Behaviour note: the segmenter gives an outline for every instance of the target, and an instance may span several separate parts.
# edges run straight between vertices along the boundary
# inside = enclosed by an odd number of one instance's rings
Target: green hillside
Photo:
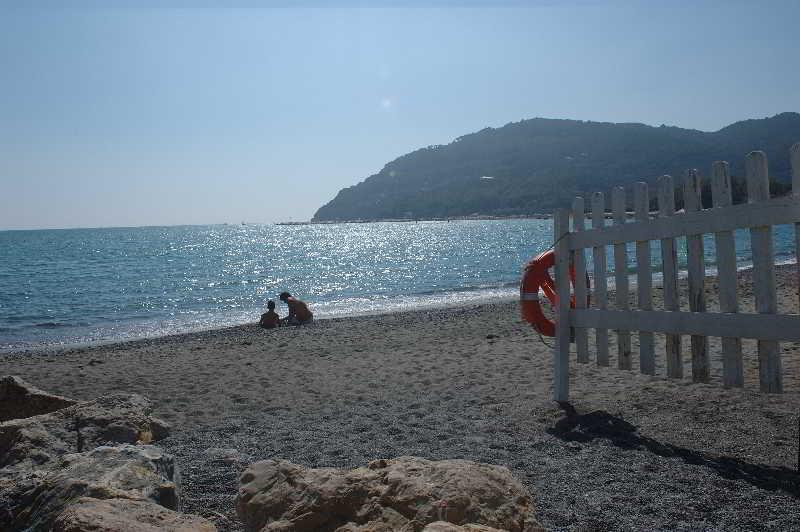
[[[424,148],[392,160],[378,173],[353,186],[341,190],[336,197],[317,211],[313,221],[405,218],[426,218],[477,215],[521,215],[548,212],[555,207],[569,205],[575,194],[609,190],[612,186],[645,180],[651,183],[661,174],[673,175],[679,183],[688,168],[696,168],[706,176],[714,159],[730,161],[733,177],[742,176],[745,153],[755,149],[764,150],[769,157],[771,177],[784,184],[790,180],[788,148],[800,139],[800,113],[783,113],[770,118],[740,121],[715,132],[630,123],[606,123],[536,118],[487,129],[460,137],[449,144]]]

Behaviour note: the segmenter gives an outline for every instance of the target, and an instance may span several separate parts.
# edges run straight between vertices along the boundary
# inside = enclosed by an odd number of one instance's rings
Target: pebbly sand
[[[210,518],[223,530],[241,530],[233,509],[238,475],[249,461],[280,457],[308,466],[353,467],[375,458],[415,455],[433,459],[460,458],[505,465],[536,494],[540,521],[550,529],[589,530],[800,530],[800,477],[796,473],[800,395],[800,343],[782,344],[786,394],[765,396],[758,391],[755,341],[745,341],[746,388],[725,390],[720,384],[719,339],[710,339],[713,364],[712,384],[692,384],[687,337],[683,341],[686,379],[678,381],[664,379],[663,335],[656,335],[659,377],[638,375],[636,338],[634,334],[634,372],[616,370],[616,345],[611,346],[611,367],[571,364],[571,394],[575,411],[568,413],[551,400],[551,352],[530,327],[519,320],[516,303],[504,302],[467,307],[319,321],[310,327],[264,331],[253,325],[164,338],[84,348],[0,355],[0,374],[15,374],[48,391],[86,400],[111,391],[135,391],[155,401],[157,415],[173,424],[173,434],[161,444],[178,458],[183,478],[184,510]],[[782,267],[777,274],[781,312],[797,312],[797,280],[795,267]],[[740,274],[741,311],[752,311],[752,293],[748,271]],[[710,311],[718,310],[713,277],[707,283]],[[661,308],[660,291],[656,290],[655,309]]]

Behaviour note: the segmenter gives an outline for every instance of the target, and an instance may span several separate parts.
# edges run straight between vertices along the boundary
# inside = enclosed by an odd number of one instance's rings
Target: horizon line
[[[77,226],[55,227],[32,227],[10,228],[0,228],[0,232],[48,231],[79,230],[114,229],[131,229],[154,228],[194,227],[205,226],[239,226],[244,225],[248,226],[253,225],[274,225],[282,222],[269,221],[271,222],[227,222],[205,223],[189,223],[167,224],[118,225],[100,226]]]

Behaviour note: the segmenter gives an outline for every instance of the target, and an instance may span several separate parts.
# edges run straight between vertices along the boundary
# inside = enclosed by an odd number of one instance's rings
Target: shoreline
[[[496,220],[540,219],[552,219],[553,215],[550,213],[541,213],[539,214],[503,215],[472,215],[448,217],[414,218],[407,218],[365,219],[341,220],[320,220],[275,222],[273,225],[288,226],[323,225],[346,224],[383,223],[408,223],[431,222],[475,221]]]
[[[241,329],[257,326],[259,315],[252,321],[223,326],[215,326],[188,331],[148,336],[125,338],[103,339],[94,341],[52,344],[46,344],[22,347],[0,348],[0,357],[42,353],[56,354],[63,351],[70,351],[130,344],[138,342],[148,342],[200,335],[229,332]],[[333,316],[314,317],[314,323],[337,320],[345,320],[385,316],[401,313],[412,313],[442,310],[456,310],[490,304],[507,304],[517,301],[517,294],[504,297],[496,298],[487,297],[453,303],[436,303],[413,309],[403,308],[359,312]],[[287,329],[292,327],[282,327]]]
[[[131,337],[100,339],[101,340],[45,344],[4,348],[0,348],[0,356],[32,354],[43,352],[54,353],[74,350],[144,341],[156,341],[160,339],[226,331],[254,325],[258,322],[258,315],[251,321],[221,326],[203,327],[187,331]],[[435,302],[412,309],[403,307],[348,313],[333,316],[327,315],[315,317],[315,322],[323,321],[389,315],[399,313],[454,309],[497,303],[501,304],[510,303],[517,300],[517,294],[513,293],[503,297],[483,296],[470,300],[451,303],[445,302]],[[777,262],[775,266],[776,273],[789,269],[797,264],[796,259],[789,259],[783,262]],[[606,277],[610,301],[615,288],[615,280],[613,272]],[[654,288],[660,288],[663,281],[658,272],[653,272],[652,283]],[[629,291],[633,292],[637,284],[637,278],[635,273],[628,276]],[[737,271],[740,275],[748,273],[752,268],[752,262],[737,267]],[[712,266],[706,268],[706,279],[716,279],[716,268]],[[687,270],[678,270],[679,283],[686,280]],[[517,287],[498,286],[496,290],[513,289],[516,293]],[[459,292],[476,292],[481,289],[466,289]],[[588,271],[589,276],[593,280],[593,273]]]

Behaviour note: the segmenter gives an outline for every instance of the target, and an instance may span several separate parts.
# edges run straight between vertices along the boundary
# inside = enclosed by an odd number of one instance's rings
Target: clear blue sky
[[[217,9],[212,1],[179,4],[212,6],[199,9],[92,8],[93,1],[58,9],[59,2],[34,2],[39,8],[18,8],[24,3],[0,0],[0,228],[79,227],[306,220],[341,188],[359,182],[397,156],[426,145],[447,143],[462,134],[524,118],[543,117],[638,122],[715,130],[737,120],[800,110],[800,2],[592,2],[509,2],[504,6],[476,0],[430,2],[399,0],[364,9],[357,0],[320,9],[335,2],[274,2],[286,6],[261,9]]]

